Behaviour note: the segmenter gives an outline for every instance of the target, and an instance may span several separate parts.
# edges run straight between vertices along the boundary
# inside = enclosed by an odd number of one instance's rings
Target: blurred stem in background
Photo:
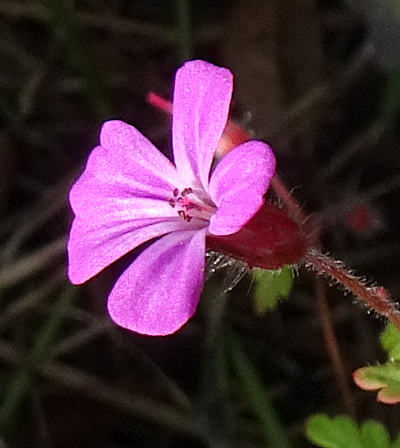
[[[205,309],[207,313],[206,338],[203,346],[202,361],[201,390],[200,402],[204,426],[204,435],[206,442],[210,448],[228,448],[236,445],[234,442],[235,438],[233,406],[230,397],[230,373],[228,370],[228,364],[227,353],[224,334],[224,313],[228,297],[226,290],[218,294],[211,293],[206,295],[208,300]]]
[[[202,388],[201,405],[205,438],[210,448],[226,448],[236,447],[239,434],[237,423],[239,419],[236,411],[238,407],[233,400],[232,387],[233,382],[238,385],[239,393],[239,399],[252,414],[260,429],[265,448],[292,448],[286,431],[275,411],[274,406],[260,376],[245,352],[239,338],[224,317],[225,311],[229,298],[229,287],[224,289],[219,294],[215,294],[216,286],[215,282],[210,281],[206,285],[203,297],[203,305],[207,315],[207,332],[203,348],[202,371]]]
[[[191,15],[191,0],[175,0],[176,8],[177,21],[176,26],[176,37],[179,60],[183,62],[193,58],[194,53],[193,50],[193,33]]]
[[[35,379],[45,364],[51,357],[51,352],[63,322],[66,311],[71,305],[76,293],[77,289],[69,286],[64,289],[55,303],[48,318],[39,332],[35,341],[30,351],[25,358],[20,367],[10,380],[4,391],[3,399],[0,408],[0,433],[6,437],[12,437],[14,431],[18,431],[19,414]]]
[[[14,131],[17,135],[21,128],[21,124],[18,112],[14,104],[10,101],[3,97],[0,97],[0,116],[13,132]]]
[[[259,422],[263,438],[265,442],[265,446],[269,448],[292,448],[287,433],[275,411],[273,404],[259,374],[246,354],[238,337],[231,331],[227,331],[227,336],[229,340],[229,354],[232,361],[233,367],[239,381],[239,385],[254,415]]]
[[[72,1],[68,0],[44,0],[45,4],[48,8],[51,16],[50,26],[56,39],[65,52],[65,57],[70,68],[75,74],[81,78],[84,84],[84,92],[87,98],[87,101],[96,119],[103,120],[111,115],[109,100],[103,81],[102,72],[96,61],[93,51],[89,44],[90,39],[80,22]]]
[[[400,63],[398,63],[396,69],[389,73],[385,88],[383,92],[382,98],[381,113],[381,118],[386,125],[390,126],[394,126],[399,118],[400,110]]]

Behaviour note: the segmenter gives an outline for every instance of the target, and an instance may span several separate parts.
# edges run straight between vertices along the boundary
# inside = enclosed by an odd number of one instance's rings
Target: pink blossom
[[[116,260],[147,241],[154,240],[133,262],[117,280],[108,298],[108,310],[111,317],[119,326],[144,334],[161,335],[173,333],[195,313],[204,280],[206,235],[229,235],[239,231],[261,207],[275,169],[275,158],[269,146],[261,141],[250,141],[238,146],[223,159],[209,176],[214,153],[227,122],[232,91],[232,74],[227,70],[202,61],[190,61],[179,69],[175,79],[172,134],[175,165],[160,152],[135,128],[121,121],[104,122],[100,135],[100,145],[92,150],[84,171],[70,191],[70,202],[75,215],[68,243],[69,266],[67,272],[72,283],[79,284],[86,282]]]

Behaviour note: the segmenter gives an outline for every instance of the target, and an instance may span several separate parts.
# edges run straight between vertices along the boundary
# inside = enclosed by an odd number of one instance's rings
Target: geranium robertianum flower
[[[201,292],[204,278],[206,235],[225,237],[239,232],[261,207],[275,169],[275,158],[269,146],[261,141],[250,141],[238,146],[222,159],[210,175],[213,156],[227,122],[232,90],[232,74],[227,70],[202,61],[190,61],[177,71],[174,88],[172,138],[175,166],[135,128],[121,121],[107,121],[101,128],[100,145],[93,149],[83,173],[71,189],[70,202],[75,215],[68,243],[69,266],[68,271],[70,280],[76,284],[84,283],[113,262],[142,244],[155,239],[133,262],[117,280],[108,298],[108,310],[112,319],[121,326],[140,333],[152,335],[170,334],[182,326],[194,314]]]

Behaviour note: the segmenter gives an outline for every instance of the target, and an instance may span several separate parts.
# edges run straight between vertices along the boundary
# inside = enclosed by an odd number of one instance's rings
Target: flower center
[[[209,220],[216,210],[215,206],[207,203],[201,199],[200,195],[195,193],[191,187],[182,189],[181,192],[177,187],[173,191],[173,197],[167,200],[170,206],[177,209],[177,213],[181,219],[190,222],[193,217]]]

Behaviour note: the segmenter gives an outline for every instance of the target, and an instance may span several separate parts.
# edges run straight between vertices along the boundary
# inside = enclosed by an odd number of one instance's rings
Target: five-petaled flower
[[[250,141],[238,146],[222,159],[210,175],[213,156],[227,122],[232,91],[232,76],[229,70],[215,66],[203,61],[190,61],[178,70],[175,80],[172,129],[174,165],[135,128],[121,121],[106,121],[101,129],[100,146],[93,148],[84,171],[70,191],[70,203],[75,214],[68,243],[69,266],[68,275],[73,284],[82,284],[113,262],[142,244],[154,239],[153,243],[142,251],[116,282],[108,298],[108,310],[111,317],[118,325],[137,332],[150,335],[163,335],[172,333],[182,326],[194,313],[201,293],[204,277],[206,242],[206,235],[229,235],[239,231],[261,207],[275,169],[275,158],[269,146],[261,141]]]

